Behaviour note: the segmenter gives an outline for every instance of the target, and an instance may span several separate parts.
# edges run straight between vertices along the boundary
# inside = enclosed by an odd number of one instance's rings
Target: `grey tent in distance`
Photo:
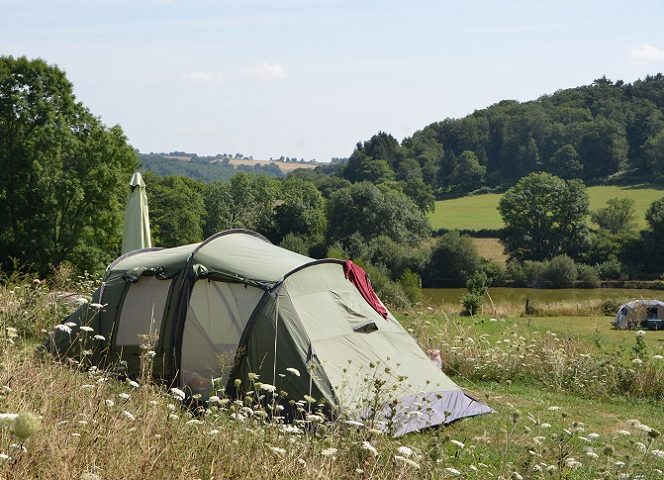
[[[125,210],[124,217],[122,244],[122,252],[123,254],[133,250],[144,248],[148,248],[152,246],[150,230],[148,204],[145,184],[140,173],[135,171],[130,181],[131,192],[128,198]]]

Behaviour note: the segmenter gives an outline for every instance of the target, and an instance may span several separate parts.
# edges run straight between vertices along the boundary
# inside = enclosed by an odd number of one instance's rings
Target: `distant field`
[[[507,256],[504,251],[504,248],[499,238],[474,238],[472,239],[476,246],[479,253],[483,258],[496,261],[501,264],[505,264],[507,261]]]
[[[317,164],[308,163],[284,162],[264,160],[240,159],[230,159],[229,163],[234,166],[247,165],[252,167],[257,164],[260,165],[269,165],[271,162],[278,166],[281,170],[285,172],[289,172],[299,168],[308,169],[312,169],[319,165]]]
[[[470,196],[449,200],[438,201],[434,212],[429,217],[433,228],[478,230],[485,229],[498,229],[504,226],[497,209],[501,194],[486,194],[484,195]],[[606,205],[607,200],[616,197],[634,199],[639,228],[646,228],[645,213],[650,203],[664,195],[664,189],[634,186],[630,187],[612,186],[588,187],[591,210],[596,210]]]

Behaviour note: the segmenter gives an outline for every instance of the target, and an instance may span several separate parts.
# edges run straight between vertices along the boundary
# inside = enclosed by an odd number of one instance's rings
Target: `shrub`
[[[461,296],[461,303],[464,309],[464,314],[473,315],[479,312],[484,303],[484,299],[483,295],[479,295],[471,292],[467,292]]]
[[[597,266],[599,275],[601,279],[608,280],[620,280],[624,276],[623,271],[623,267],[620,261],[619,262],[616,258],[612,258],[608,260],[601,263]]]
[[[280,247],[299,253],[303,255],[308,255],[309,247],[309,243],[308,239],[300,235],[289,233],[285,235],[285,236],[279,245]]]
[[[552,258],[551,260],[547,262],[543,273],[544,275],[544,279],[552,288],[568,288],[574,286],[575,283],[578,277],[578,272],[577,267],[572,258],[567,255],[563,254]]]
[[[596,288],[601,285],[598,268],[597,267],[583,264],[577,264],[576,267],[578,275],[577,282],[577,286],[585,288]]]
[[[486,275],[489,279],[491,284],[494,285],[500,284],[504,281],[506,274],[506,270],[505,266],[498,262],[494,260],[484,260],[482,267],[481,266],[482,270]]]
[[[374,289],[376,293],[383,303],[389,306],[397,308],[406,308],[410,307],[410,301],[404,290],[399,282],[392,281],[384,270],[377,266],[367,263],[361,265],[368,274]]]
[[[419,275],[407,268],[399,278],[398,282],[401,286],[404,292],[411,304],[415,304],[422,301],[422,296],[421,279]]]
[[[464,286],[470,275],[481,268],[482,260],[473,241],[469,236],[460,234],[456,231],[446,233],[440,237],[432,252],[430,260],[425,272],[425,286],[430,287],[443,287]]]

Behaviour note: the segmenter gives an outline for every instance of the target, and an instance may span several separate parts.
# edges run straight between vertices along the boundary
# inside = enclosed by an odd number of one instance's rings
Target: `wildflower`
[[[94,385],[89,384],[85,384],[80,387],[82,389],[92,389],[96,386]]]
[[[81,437],[81,434],[77,432],[75,432],[71,434],[72,437],[79,438]]]
[[[348,425],[361,427],[365,425],[361,422],[353,420],[347,420],[344,422]]]
[[[147,357],[151,358],[151,359],[156,357],[157,353],[153,350],[148,350],[146,353]]]
[[[300,377],[300,371],[295,368],[290,367],[290,368],[285,369],[292,374],[298,377]]]
[[[551,425],[548,423],[543,423],[539,426],[542,428],[551,428]]]
[[[178,420],[179,418],[179,416],[175,414],[171,413],[172,414],[169,414],[168,418],[171,420]]]
[[[123,393],[118,394],[118,398],[119,397],[124,400],[129,400],[131,398],[129,394],[123,392]]]
[[[93,336],[93,339],[99,341],[104,341],[106,340],[104,336],[99,334],[97,334]]]
[[[124,410],[123,412],[122,410],[122,415],[127,419],[131,421],[133,421],[135,420],[135,416],[131,413],[128,411]]]
[[[79,306],[88,303],[88,300],[85,298],[80,297],[76,299],[76,302]]]
[[[94,329],[92,327],[86,326],[81,326],[80,329],[81,331],[90,332],[94,332]]]
[[[450,443],[452,443],[458,447],[458,448],[463,449],[465,446],[465,444],[457,440],[452,439],[451,441],[450,439]]]
[[[301,429],[294,425],[286,424],[281,426],[280,430],[284,433],[293,434],[299,434],[303,433]]]
[[[80,477],[79,476],[79,480],[101,480],[101,479],[97,474],[87,472],[89,473],[82,473]]]
[[[646,445],[641,442],[636,442],[635,445],[638,450],[642,453],[645,453],[647,449]]]
[[[565,465],[570,468],[574,469],[582,466],[581,462],[578,461],[572,457],[569,457],[565,459]]]
[[[134,388],[139,388],[140,385],[135,381],[131,380],[129,380],[128,383],[128,385]]]
[[[596,440],[600,435],[596,433],[589,433],[587,436],[587,438],[591,441]]]
[[[664,458],[664,450],[656,449],[651,451],[651,454],[657,458],[661,459]]]
[[[269,447],[272,452],[280,456],[282,456],[286,454],[286,450],[282,448],[278,447],[271,447],[271,446]]]
[[[41,425],[41,418],[33,413],[27,412],[23,412],[18,414],[18,415],[14,421],[13,432],[16,437],[23,442],[39,430]]]
[[[66,322],[65,325],[71,328],[74,328],[78,326],[75,322]]]
[[[363,441],[362,445],[362,449],[367,450],[375,456],[379,455],[378,454],[378,450],[367,441]]]
[[[338,451],[337,449],[333,447],[329,447],[329,448],[324,449],[321,451],[321,455],[328,457],[334,456],[337,452]]]
[[[595,459],[599,458],[599,455],[596,453],[592,451],[588,451],[587,453],[586,451],[586,456],[590,457],[591,458]]]
[[[90,303],[89,306],[95,308],[100,309],[105,307],[105,305],[98,303]]]
[[[316,399],[308,395],[304,395],[304,400],[308,403],[315,403],[316,401]]]
[[[183,401],[184,400],[186,395],[185,395],[184,391],[181,390],[177,388],[174,387],[170,389],[170,393],[171,393],[173,397],[181,401]]]
[[[620,461],[615,461],[614,464],[615,467],[621,468],[625,466],[626,464],[624,462]]]
[[[115,403],[114,402],[112,399],[106,399],[105,401],[105,405],[108,407],[113,407]]]
[[[412,456],[414,452],[413,451],[413,450],[408,447],[404,446],[400,446],[399,448],[398,446],[397,452],[402,456],[408,458]]]
[[[639,338],[643,338],[646,334],[647,333],[643,330],[638,330],[635,335]]]
[[[93,351],[91,350],[84,350],[81,352],[83,356],[91,356],[93,353]]]
[[[419,470],[420,466],[420,465],[414,461],[408,458],[398,455],[394,455],[394,459],[400,462],[405,463]]]
[[[254,381],[259,379],[260,376],[259,375],[252,372],[249,372],[248,375],[249,380],[250,380]]]
[[[11,339],[13,338],[17,338],[18,336],[17,329],[13,327],[6,327],[6,329],[7,337]]]
[[[67,325],[63,324],[59,324],[55,326],[55,330],[58,330],[63,332],[67,334],[71,334],[72,333],[72,329]]]
[[[200,425],[204,423],[203,421],[195,419],[192,419],[188,421],[187,420],[186,424],[191,426]]]
[[[461,475],[461,472],[458,470],[451,467],[448,467],[444,470],[453,475]]]
[[[208,431],[208,434],[213,436],[219,434],[220,432],[219,430],[215,429]]]
[[[626,430],[620,430],[616,432],[618,433],[616,434],[624,436],[630,436],[631,434],[632,433]]]
[[[261,384],[260,389],[268,392],[273,393],[276,391],[276,387],[274,385],[268,384]]]
[[[632,363],[635,365],[642,365],[643,363],[642,359],[636,358],[632,360]]]

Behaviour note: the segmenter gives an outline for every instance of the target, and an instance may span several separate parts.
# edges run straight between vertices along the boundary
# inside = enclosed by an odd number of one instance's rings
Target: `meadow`
[[[85,480],[173,478],[202,479],[281,478],[418,479],[423,478],[510,479],[661,478],[664,473],[664,446],[660,432],[664,426],[664,332],[612,332],[605,317],[459,317],[456,308],[422,306],[397,315],[424,348],[440,348],[445,372],[478,399],[491,405],[497,412],[395,439],[380,433],[367,424],[340,419],[330,423],[319,414],[315,400],[299,400],[300,415],[294,424],[282,425],[273,405],[264,401],[260,385],[241,398],[226,398],[222,393],[195,415],[181,405],[181,394],[152,383],[149,376],[128,380],[80,361],[57,362],[49,356],[35,353],[35,346],[46,338],[64,313],[73,307],[52,292],[56,285],[22,281],[0,285],[0,478],[60,478]],[[79,289],[88,294],[91,281]]]
[[[429,214],[429,219],[434,230],[443,228],[450,230],[470,230],[501,229],[504,225],[497,209],[501,194],[483,194],[482,195],[468,196],[454,199],[437,201],[434,212]],[[607,201],[613,197],[634,199],[638,228],[646,228],[645,213],[651,203],[664,195],[664,189],[647,186],[635,186],[594,186],[587,189],[590,199],[590,210],[594,211],[605,206]]]

